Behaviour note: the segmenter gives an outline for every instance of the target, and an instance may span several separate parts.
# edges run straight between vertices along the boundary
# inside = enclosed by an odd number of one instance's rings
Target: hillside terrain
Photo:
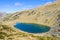
[[[0,12],[0,23],[4,18],[5,17],[7,16],[5,15],[9,15],[5,12]]]
[[[33,23],[43,24],[48,26],[53,27],[59,24],[58,23],[58,22],[60,14],[60,4],[59,6],[60,2],[56,2],[49,5],[46,5],[33,9],[20,12],[16,12],[7,16],[4,20],[5,22],[5,20],[9,22],[11,21],[12,23],[12,21],[16,22],[19,21],[20,22]]]
[[[23,31],[18,31],[18,30],[12,27],[6,26],[8,25],[0,24],[0,40],[58,40],[58,37],[51,35],[53,36],[46,36],[48,35],[41,36],[35,35],[37,34],[33,35],[35,34],[30,34],[22,32]]]
[[[49,4],[39,7],[29,10],[27,10],[20,12],[16,12],[8,15],[1,20],[0,25],[0,40],[60,40],[60,1],[59,1]],[[33,23],[45,25],[51,27],[51,30],[48,32],[40,34],[32,34],[24,32],[18,29],[14,28],[14,26],[16,22],[20,22],[29,23]]]

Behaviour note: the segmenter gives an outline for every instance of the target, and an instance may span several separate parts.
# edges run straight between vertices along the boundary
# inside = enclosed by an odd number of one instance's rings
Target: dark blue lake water
[[[48,32],[50,29],[50,27],[38,24],[28,23],[16,23],[16,25],[14,25],[14,27],[26,32],[31,33],[41,33]]]

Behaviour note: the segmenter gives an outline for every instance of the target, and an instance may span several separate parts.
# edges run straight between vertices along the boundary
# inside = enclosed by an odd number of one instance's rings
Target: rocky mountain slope
[[[59,1],[46,5],[36,8],[33,9],[20,12],[16,12],[12,14],[11,14],[4,18],[2,22],[0,24],[0,40],[60,40],[59,37],[60,39],[60,1]],[[17,22],[21,22],[30,23],[34,23],[46,25],[51,27],[52,29],[44,35],[42,36],[40,36],[40,34],[36,35],[37,34],[31,34],[23,32],[22,31],[15,28],[14,27],[13,25]],[[41,34],[41,35],[42,35],[43,34]]]
[[[34,23],[43,24],[51,27],[58,26],[60,24],[58,22],[60,14],[60,2],[56,2],[46,5],[33,9],[20,12],[16,12],[6,17],[4,20],[6,19],[7,21],[12,20],[15,22],[20,21],[18,22],[23,22]]]
[[[6,12],[0,12],[0,22],[2,22],[5,16],[6,17],[8,14]]]

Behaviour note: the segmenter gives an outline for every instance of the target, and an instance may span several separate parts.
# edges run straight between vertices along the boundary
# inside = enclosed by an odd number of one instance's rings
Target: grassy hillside
[[[16,12],[7,16],[4,20],[5,21],[11,22],[9,21],[13,22],[11,21],[16,22],[20,22],[33,23],[43,24],[48,26],[53,27],[57,25],[58,27],[58,18],[60,14],[60,2],[56,2],[49,4],[36,8],[33,9],[20,12]]]
[[[59,1],[49,4],[39,7],[29,10],[26,10],[21,12],[17,12],[10,14],[5,17],[3,17],[5,18],[1,20],[0,25],[0,40],[60,40],[59,37],[60,39],[59,35],[60,37],[60,1]],[[15,28],[14,27],[14,26],[16,22],[20,22],[29,23],[35,23],[44,25],[49,26],[51,27],[51,31],[47,32],[48,33],[38,34],[34,34],[26,33],[22,31]]]
[[[23,32],[21,32],[13,28],[3,24],[0,24],[0,40],[57,40],[59,39],[55,36],[37,36],[32,34],[28,34]]]

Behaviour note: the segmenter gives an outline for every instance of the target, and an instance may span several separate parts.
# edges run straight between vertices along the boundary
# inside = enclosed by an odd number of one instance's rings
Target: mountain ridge
[[[60,14],[59,11],[60,11],[60,6],[59,6],[60,2],[55,2],[51,4],[50,5],[44,6],[43,7],[40,7],[35,9],[32,9],[32,10],[26,10],[27,11],[17,12],[8,16],[6,19],[9,19],[9,20],[17,20],[18,21],[20,20],[21,22],[32,22],[32,23],[39,23],[39,24],[44,24],[48,26],[55,26],[57,24],[57,19],[59,14]],[[44,22],[47,21],[47,23]],[[51,19],[52,21],[50,21]],[[26,20],[28,20],[26,21]],[[25,20],[25,21],[24,21]],[[50,23],[49,23],[50,22]],[[56,23],[56,24],[55,23]],[[51,25],[50,25],[51,24]]]

